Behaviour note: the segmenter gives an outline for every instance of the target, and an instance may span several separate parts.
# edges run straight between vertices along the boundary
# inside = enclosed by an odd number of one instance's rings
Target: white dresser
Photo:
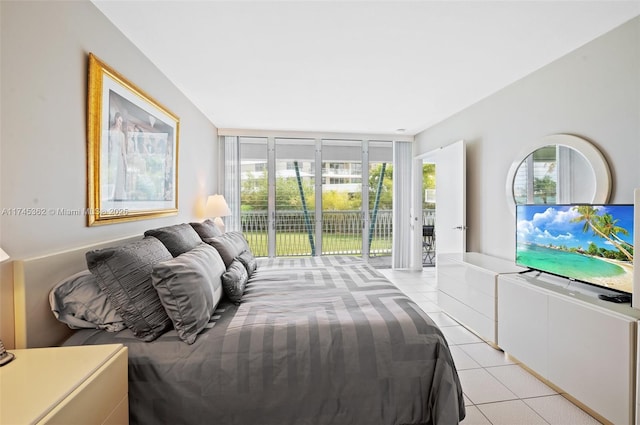
[[[637,342],[636,351],[636,402],[635,421],[636,425],[640,425],[640,391],[637,389],[640,388],[640,320],[636,325],[637,330],[637,334],[636,341]]]
[[[615,424],[631,424],[635,423],[636,349],[637,321],[640,316],[640,311],[632,308],[629,304],[618,304],[597,299],[597,290],[584,285],[548,275],[515,275],[498,276],[499,347],[548,381],[608,421]]]
[[[128,424],[128,395],[127,348],[120,344],[87,346],[42,348],[10,350],[16,357],[13,361],[0,368],[0,424]]]
[[[494,344],[499,344],[497,304],[497,276],[503,273],[517,273],[526,269],[516,266],[514,262],[479,253],[470,252],[457,254],[439,254],[436,263],[437,270],[438,296],[439,304],[442,310],[487,341]]]

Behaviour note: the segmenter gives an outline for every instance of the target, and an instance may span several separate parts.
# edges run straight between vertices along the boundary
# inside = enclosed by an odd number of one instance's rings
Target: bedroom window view
[[[369,142],[368,157],[368,214],[369,218],[368,229],[368,245],[369,257],[387,257],[391,255],[392,241],[393,185],[392,144],[388,142],[376,141]]]
[[[317,255],[315,231],[315,141],[307,139],[275,139],[275,146],[275,237],[276,256],[304,256]]]
[[[269,190],[267,164],[267,138],[240,138],[240,186],[241,194],[240,198],[241,208],[240,216],[241,228],[255,256],[268,256],[268,251],[267,237],[269,228],[268,211]]]
[[[365,255],[369,257],[391,257],[392,187],[393,178],[391,142],[368,142],[368,167],[363,167],[363,142],[350,140],[274,139],[255,137],[239,137],[241,171],[240,184],[241,228],[256,256]],[[366,177],[368,191],[363,194],[362,185]],[[273,193],[273,205],[269,205],[269,193]]]
[[[322,226],[323,254],[327,255],[344,254],[361,254],[362,250],[363,225],[362,202],[362,143],[358,141],[323,141],[322,146]]]

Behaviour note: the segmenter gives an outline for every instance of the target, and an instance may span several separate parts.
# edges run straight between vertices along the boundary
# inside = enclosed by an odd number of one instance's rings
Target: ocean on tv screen
[[[516,252],[516,263],[522,266],[593,284],[617,291],[631,293],[633,284],[633,205],[519,205],[517,209]]]

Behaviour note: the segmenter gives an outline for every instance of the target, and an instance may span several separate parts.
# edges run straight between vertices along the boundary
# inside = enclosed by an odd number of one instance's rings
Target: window
[[[256,256],[300,256],[342,254],[364,256],[391,256],[392,188],[393,173],[392,160],[392,142],[386,141],[340,140],[268,137],[239,137],[240,187],[240,219],[242,230]]]

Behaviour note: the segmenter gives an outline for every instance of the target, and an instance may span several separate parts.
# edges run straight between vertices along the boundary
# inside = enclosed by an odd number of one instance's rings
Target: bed
[[[48,325],[65,332],[63,345],[122,343],[128,347],[130,422],[136,424],[199,424],[204,423],[243,424],[455,424],[464,418],[465,411],[460,382],[445,338],[434,323],[423,311],[376,270],[357,257],[256,258],[254,270],[247,279],[240,298],[224,295],[216,305],[210,318],[190,344],[186,342],[180,326],[162,332],[147,342],[129,328],[114,333],[99,329],[81,329],[70,332],[47,318]],[[41,264],[24,260],[16,265],[19,286],[26,292]],[[38,327],[26,314],[22,329],[27,335]],[[86,247],[57,257],[68,259],[87,252]],[[44,285],[40,282],[34,285],[50,290],[55,283]],[[57,270],[64,267],[55,263],[47,265]],[[200,245],[188,253],[206,249]],[[18,304],[30,301],[24,296]]]

